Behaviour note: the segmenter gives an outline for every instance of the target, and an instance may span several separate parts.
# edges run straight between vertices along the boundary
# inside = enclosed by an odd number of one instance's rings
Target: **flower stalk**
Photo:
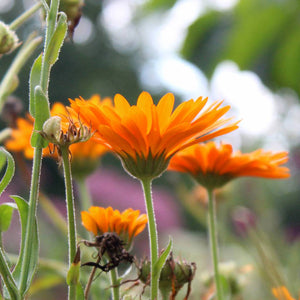
[[[158,238],[157,229],[154,210],[152,197],[151,193],[151,189],[152,179],[142,179],[141,181],[143,188],[146,206],[148,219],[148,223],[149,239],[150,244],[151,272],[151,280],[150,284],[151,292],[151,300],[158,299],[158,295],[159,275],[161,274],[155,274],[154,269],[155,271],[155,266],[158,259]]]
[[[71,169],[69,157],[69,151],[68,146],[60,147],[63,164],[66,195],[67,212],[68,228],[68,257],[69,267],[71,267],[75,256],[76,250],[76,225],[75,220],[74,201]],[[69,300],[75,299],[76,295],[76,285],[71,284],[69,287]]]
[[[112,300],[119,300],[120,298],[120,292],[118,278],[118,273],[117,268],[115,268],[110,271],[110,276],[112,287]]]
[[[216,211],[215,199],[213,189],[209,189],[207,190],[208,194],[208,213],[209,229],[209,233],[211,252],[213,262],[216,291],[216,299],[218,300],[222,300],[223,298],[222,291],[222,287],[219,272],[218,246],[217,233]]]

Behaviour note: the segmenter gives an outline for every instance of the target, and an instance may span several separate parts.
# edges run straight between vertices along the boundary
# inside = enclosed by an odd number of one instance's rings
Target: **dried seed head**
[[[1,21],[0,22],[0,55],[8,53],[12,51],[19,45],[18,40],[18,38],[14,31],[11,30],[8,25],[7,25]]]
[[[80,122],[78,127],[70,117],[67,127],[68,126],[66,130],[62,129],[63,127],[62,121],[61,117],[57,116],[53,116],[46,121],[43,126],[43,130],[41,133],[42,136],[50,142],[58,146],[68,146],[75,143],[87,141],[92,135],[90,128],[89,128],[81,123]]]

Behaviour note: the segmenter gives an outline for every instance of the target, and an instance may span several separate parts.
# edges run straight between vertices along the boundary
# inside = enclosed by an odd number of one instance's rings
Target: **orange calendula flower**
[[[234,152],[230,144],[222,144],[218,147],[214,142],[209,142],[207,143],[194,145],[177,153],[170,161],[169,170],[189,173],[201,184],[207,188],[214,188],[221,187],[229,181],[237,177],[248,176],[270,178],[286,178],[290,176],[288,168],[280,166],[288,161],[288,156],[287,152],[282,152],[274,153],[260,149],[250,153],[242,154],[240,151]]]
[[[108,148],[94,141],[93,137],[82,143],[71,144],[69,148],[72,156],[72,168],[74,172],[78,169],[81,173],[85,171],[95,167],[95,160],[108,151]],[[31,135],[33,130],[34,119],[28,114],[25,119],[20,117],[17,121],[17,128],[13,129],[11,139],[7,140],[5,144],[7,149],[16,152],[23,152],[25,157],[28,159],[33,159],[34,148],[30,144]],[[55,103],[51,109],[51,116],[57,116],[61,118],[61,122],[60,122],[62,133],[67,131],[71,120],[77,126],[79,126],[81,121],[78,117],[78,115],[74,110],[67,108],[61,103]],[[90,103],[96,104],[100,106],[104,104],[107,105],[112,105],[111,99],[107,98],[101,100],[99,95],[94,95],[87,101]],[[50,150],[54,150],[54,146],[50,143],[49,147],[43,149],[43,156],[53,156],[57,157],[57,152],[52,153]]]
[[[132,239],[143,231],[147,223],[147,218],[146,214],[140,214],[140,210],[134,210],[130,208],[122,212],[118,210],[113,210],[112,207],[105,208],[93,206],[89,208],[89,211],[82,211],[81,214],[82,223],[85,228],[96,236],[101,235],[107,232],[116,232],[119,236],[127,245],[129,247],[132,241]]]
[[[280,287],[272,288],[272,292],[275,297],[279,300],[297,300],[291,296],[289,292],[285,286],[278,286]],[[300,296],[299,299],[300,300]]]
[[[169,160],[176,152],[201,141],[205,141],[232,131],[238,128],[237,123],[230,123],[230,118],[222,119],[223,115],[231,108],[229,106],[221,107],[222,102],[216,102],[204,109],[208,99],[200,97],[196,101],[192,100],[181,103],[173,112],[174,100],[174,96],[170,93],[162,97],[157,105],[154,104],[151,95],[146,92],[142,92],[138,98],[137,104],[131,106],[125,98],[118,93],[114,98],[115,107],[107,106],[98,106],[87,102],[82,99],[77,99],[71,102],[71,107],[78,113],[85,124],[89,124],[95,132],[95,137],[120,157],[125,168],[134,176],[141,179],[146,178],[152,179],[160,175],[167,167]]]

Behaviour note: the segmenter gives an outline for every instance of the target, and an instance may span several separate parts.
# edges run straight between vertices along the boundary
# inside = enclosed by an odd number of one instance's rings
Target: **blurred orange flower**
[[[139,234],[143,231],[146,225],[148,220],[146,214],[140,214],[140,210],[127,209],[121,213],[119,210],[113,210],[112,207],[105,208],[101,207],[91,206],[88,211],[82,211],[81,214],[82,223],[85,228],[96,236],[101,235],[107,232],[113,232],[117,233],[122,240],[127,244],[130,245],[133,238]]]
[[[30,143],[31,136],[33,129],[34,120],[28,113],[25,118],[18,118],[17,123],[17,128],[13,129],[11,139],[7,140],[5,144],[6,148],[9,150],[17,152],[23,152],[25,157],[32,160],[33,156],[34,150]],[[108,151],[108,148],[96,142],[92,138],[87,141],[79,144],[77,143],[70,145],[70,150],[72,155],[72,159],[76,160],[77,164],[83,161],[86,163],[86,159],[94,160]],[[76,112],[60,103],[55,103],[52,107],[51,112],[51,116],[59,116],[62,120],[61,124],[63,133],[67,131],[71,119],[75,125],[81,123]],[[104,102],[108,106],[111,101],[108,97],[101,100],[99,95],[94,95],[87,101],[101,106]],[[49,156],[53,155],[57,158],[57,152],[51,153],[50,149],[54,148],[51,143],[47,148],[43,149],[43,156]]]
[[[280,287],[272,288],[272,292],[275,297],[279,300],[297,300],[291,296],[289,292],[285,286],[278,286]],[[299,299],[300,300],[300,296]]]
[[[223,119],[222,117],[230,108],[229,106],[221,107],[222,102],[215,102],[203,111],[203,109],[207,102],[207,98],[200,97],[196,101],[192,100],[181,103],[173,112],[174,100],[173,94],[169,93],[162,97],[157,105],[154,104],[151,95],[146,92],[142,92],[138,98],[137,104],[131,106],[125,98],[118,93],[114,98],[114,107],[104,105],[100,107],[96,105],[80,100],[71,101],[71,107],[78,113],[85,124],[89,124],[95,132],[95,136],[122,159],[124,167],[134,176],[138,178],[153,178],[161,174],[166,168],[171,157],[178,151],[201,141],[205,141],[215,137],[232,131],[238,128],[237,122],[228,124],[232,119]]]
[[[290,176],[288,168],[280,166],[288,161],[288,152],[282,152],[274,153],[260,149],[250,153],[242,154],[240,151],[234,152],[230,144],[222,144],[218,147],[214,142],[209,142],[206,144],[200,144],[194,145],[177,153],[170,161],[169,170],[190,173],[199,183],[208,188],[215,188],[220,187],[236,177],[249,176],[271,178],[286,178]]]

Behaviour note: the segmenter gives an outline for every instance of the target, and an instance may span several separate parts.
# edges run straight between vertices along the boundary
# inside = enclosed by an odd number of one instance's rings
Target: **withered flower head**
[[[12,52],[19,44],[18,42],[18,38],[14,31],[11,30],[8,25],[7,25],[1,21],[0,22],[0,55]]]
[[[196,263],[190,263],[178,259],[174,259],[172,252],[171,252],[163,267],[160,275],[159,284],[159,288],[162,294],[167,296],[171,299],[175,299],[175,297],[184,284],[188,283],[187,292],[185,299],[188,299],[191,289],[191,283],[194,277],[196,269]],[[150,261],[146,259],[140,263],[139,270],[139,278],[144,284],[148,285],[150,280]]]
[[[68,146],[75,143],[82,142],[86,141],[92,136],[91,129],[79,122],[79,124],[75,123],[71,117],[68,123],[62,123],[62,118],[58,116],[51,117],[44,123],[43,128],[41,135],[50,142],[60,147],[64,146]]]
[[[95,236],[104,234],[107,232],[114,232],[125,242],[125,246],[128,250],[131,244],[134,237],[141,233],[144,229],[147,223],[148,219],[145,214],[140,214],[140,210],[134,210],[130,208],[122,212],[118,210],[113,210],[112,207],[105,208],[101,207],[91,206],[88,211],[82,211],[81,214],[82,224],[87,230],[92,232]]]

